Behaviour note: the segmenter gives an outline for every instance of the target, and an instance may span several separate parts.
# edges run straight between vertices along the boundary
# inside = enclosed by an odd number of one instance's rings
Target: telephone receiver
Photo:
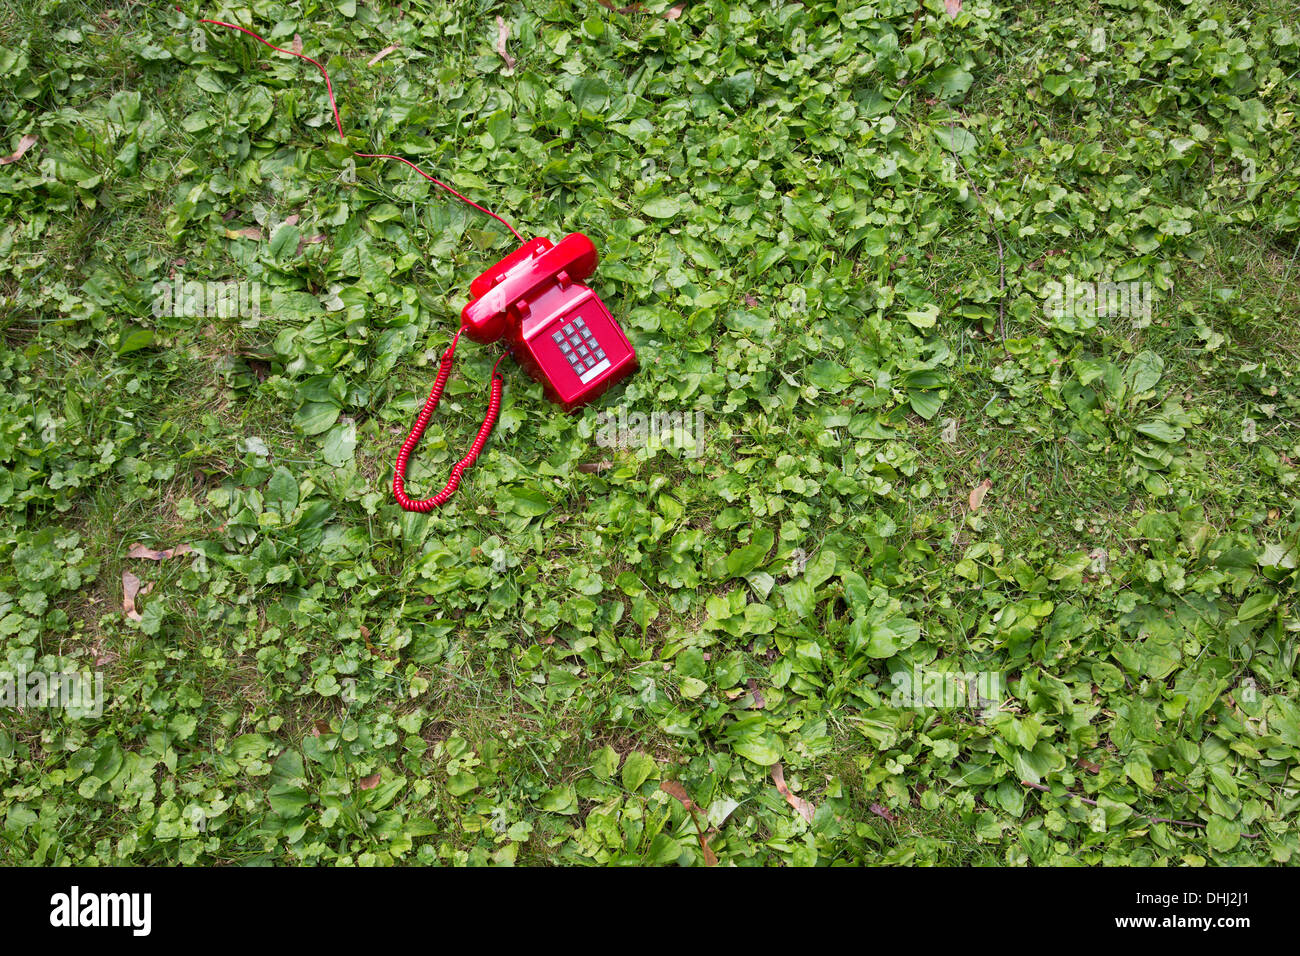
[[[534,238],[487,269],[470,284],[471,299],[462,310],[463,331],[471,340],[484,344],[505,340],[513,357],[531,377],[543,385],[547,397],[571,411],[593,400],[638,368],[636,353],[626,335],[598,295],[583,282],[593,276],[599,259],[594,243],[582,233],[572,233],[555,244],[545,238]]]

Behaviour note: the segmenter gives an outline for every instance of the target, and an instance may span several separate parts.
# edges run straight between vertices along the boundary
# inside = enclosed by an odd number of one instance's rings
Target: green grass
[[[1061,7],[926,4],[693,3],[670,21],[663,1],[620,14],[592,4],[406,4],[402,12],[307,2],[176,10],[20,0],[0,20],[0,152],[38,142],[0,172],[0,670],[102,672],[102,715],[38,706],[0,708],[0,860],[23,863],[302,863],[1168,865],[1291,863],[1299,846],[1295,483],[1300,452],[1300,211],[1295,118],[1300,46],[1288,6],[1137,1]],[[566,417],[510,362],[499,428],[448,508],[427,517],[402,514],[390,498],[391,464],[453,330],[471,278],[513,248],[505,231],[392,163],[348,160],[349,149],[405,154],[534,236],[587,232],[603,254],[593,283],[638,347],[641,372],[595,406]],[[478,425],[494,350],[463,342],[450,388],[410,470],[416,495],[436,489]],[[1151,281],[1154,314],[1077,320],[1046,308],[1049,281]],[[704,413],[704,452],[601,445],[601,413]],[[261,315],[156,315],[154,284],[184,279],[260,283]],[[1001,701],[900,707],[890,675],[912,671],[998,674]],[[316,71],[226,30],[194,30],[196,16],[235,20],[329,65],[349,144],[340,147]],[[137,622],[123,613],[123,573],[144,581]],[[195,551],[157,562],[128,556],[134,543]],[[774,764],[813,811],[809,821],[775,787]],[[684,786],[706,830],[707,856],[693,817],[663,783]],[[510,25],[511,71],[495,51],[498,14]]]

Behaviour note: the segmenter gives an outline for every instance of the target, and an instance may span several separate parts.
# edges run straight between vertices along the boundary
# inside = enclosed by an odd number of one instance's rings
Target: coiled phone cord
[[[421,513],[426,513],[445,504],[458,487],[464,471],[474,464],[490,436],[500,409],[502,394],[502,378],[497,372],[502,356],[493,367],[487,413],[468,453],[454,465],[447,483],[442,490],[430,498],[414,500],[405,493],[405,476],[410,456],[423,434],[441,398],[450,374],[455,349],[463,327],[457,331],[442,358],[435,382],[426,401],[398,455],[395,465],[393,483],[394,498],[404,510]],[[313,64],[324,77],[327,93],[340,138],[347,145],[329,74],[320,62],[304,54],[276,46],[253,31],[237,25],[213,19],[201,19],[197,22],[225,27],[247,34],[272,50],[299,58]],[[466,204],[499,221],[522,243],[524,238],[508,221],[427,173],[413,162],[395,155],[353,152],[361,158],[379,158],[395,160],[408,166],[425,178]]]
[[[465,327],[461,326],[443,356],[433,387],[398,454],[394,468],[393,495],[403,510],[426,513],[445,504],[457,488],[465,470],[472,466],[483,449],[494,427],[502,400],[502,381],[497,368],[506,353],[499,357],[492,370],[488,408],[481,426],[467,454],[453,466],[448,480],[443,489],[430,498],[413,499],[405,492],[405,477],[410,456],[419,442],[441,398],[450,374],[456,345]]]

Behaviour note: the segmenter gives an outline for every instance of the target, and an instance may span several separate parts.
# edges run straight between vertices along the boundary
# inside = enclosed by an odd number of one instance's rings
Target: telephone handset
[[[505,339],[508,351],[528,374],[543,385],[546,396],[570,412],[590,402],[637,369],[636,353],[623,331],[596,293],[582,283],[594,273],[599,258],[593,242],[583,234],[574,232],[555,244],[543,237],[530,240],[485,271],[471,283],[471,299],[462,310],[462,325],[443,357],[432,391],[398,455],[393,480],[394,497],[405,510],[427,512],[445,503],[454,492],[465,469],[474,463],[492,430],[501,402],[501,378],[493,367],[488,412],[468,454],[455,465],[445,488],[431,498],[413,501],[403,490],[407,463],[441,397],[449,374],[456,345],[461,332],[482,345]]]

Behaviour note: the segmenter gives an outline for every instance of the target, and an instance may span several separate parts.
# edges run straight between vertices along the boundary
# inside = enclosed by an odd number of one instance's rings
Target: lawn
[[[1064,4],[937,0],[577,3],[263,1],[228,6],[11,0],[0,14],[0,827],[0,861],[37,864],[145,864],[1224,865],[1292,863],[1300,852],[1297,560],[1300,555],[1300,38],[1293,3],[1141,0]],[[590,235],[602,256],[591,281],[639,351],[641,371],[594,404],[567,415],[509,359],[497,431],[449,504],[427,516],[401,511],[390,494],[394,458],[458,324],[472,278],[518,245],[507,230],[396,163],[353,152],[404,155],[533,236]],[[497,348],[461,340],[452,381],[410,468],[412,494],[433,494],[479,428]],[[319,71],[200,17],[237,22],[329,69],[346,139],[341,143]],[[49,692],[60,674],[101,692],[75,699]]]

